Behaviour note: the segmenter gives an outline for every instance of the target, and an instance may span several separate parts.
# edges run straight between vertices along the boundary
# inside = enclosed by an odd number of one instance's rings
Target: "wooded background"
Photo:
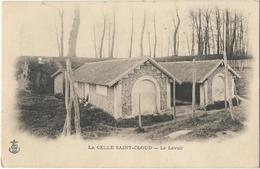
[[[20,55],[26,55],[63,56],[72,50],[68,42],[73,43],[70,39],[71,29],[77,37],[73,42],[77,52],[69,54],[77,56],[92,57],[100,58],[107,57],[130,57],[147,56],[158,57],[178,55],[178,56],[187,55],[203,55],[222,54],[224,43],[225,42],[228,58],[241,57],[245,57],[250,54],[249,43],[250,18],[251,14],[243,7],[249,3],[235,3],[222,2],[192,3],[182,2],[128,3],[124,4],[118,3],[82,3],[77,5],[68,3],[57,3],[45,2],[30,6],[23,6],[24,12],[17,19],[19,24],[18,28],[17,37],[19,37]],[[39,7],[37,12],[34,12],[34,16],[27,16],[35,7]],[[36,24],[32,24],[41,17],[43,22]],[[224,34],[228,35],[224,40]],[[45,42],[43,47],[42,42]]]

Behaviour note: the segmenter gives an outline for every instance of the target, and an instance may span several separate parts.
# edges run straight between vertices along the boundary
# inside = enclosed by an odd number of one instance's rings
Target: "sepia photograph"
[[[2,9],[3,24],[2,85],[2,167],[9,167],[255,167],[259,166],[259,1],[209,1],[203,0],[187,1],[98,1],[68,2],[62,1],[22,2],[3,2]]]

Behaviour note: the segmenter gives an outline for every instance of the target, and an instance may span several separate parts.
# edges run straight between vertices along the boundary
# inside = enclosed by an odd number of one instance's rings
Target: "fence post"
[[[173,85],[172,83],[173,87],[172,90],[173,88],[172,92],[173,96],[173,101],[172,99],[173,103],[173,119],[175,122],[176,118],[176,92],[174,91],[176,91],[175,87],[176,83],[175,78],[173,81]]]
[[[192,74],[192,81],[193,79],[192,86],[192,117],[194,117],[195,111],[196,96],[196,70],[195,63],[195,59],[193,59],[193,62],[192,67],[193,65]]]
[[[141,115],[141,94],[139,94],[139,116],[138,120],[139,124],[139,128],[142,128]]]

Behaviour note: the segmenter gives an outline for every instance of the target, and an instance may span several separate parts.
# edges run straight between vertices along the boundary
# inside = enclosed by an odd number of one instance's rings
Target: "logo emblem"
[[[10,142],[12,144],[9,148],[9,151],[14,154],[18,153],[20,150],[19,146],[18,145],[18,141],[16,141],[15,139]]]

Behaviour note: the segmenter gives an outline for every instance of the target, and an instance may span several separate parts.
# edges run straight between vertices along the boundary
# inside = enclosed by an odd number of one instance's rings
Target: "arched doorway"
[[[220,73],[216,75],[215,75],[212,81],[212,97],[213,101],[223,101],[225,96],[223,95],[225,95],[225,91],[224,76],[224,75]]]
[[[142,115],[148,114],[152,114],[159,111],[160,109],[160,90],[158,82],[152,77],[148,76],[143,76],[136,81],[132,89],[132,93],[131,91],[132,97],[131,101],[132,105],[132,116],[135,116],[139,114],[139,110],[140,111]]]

